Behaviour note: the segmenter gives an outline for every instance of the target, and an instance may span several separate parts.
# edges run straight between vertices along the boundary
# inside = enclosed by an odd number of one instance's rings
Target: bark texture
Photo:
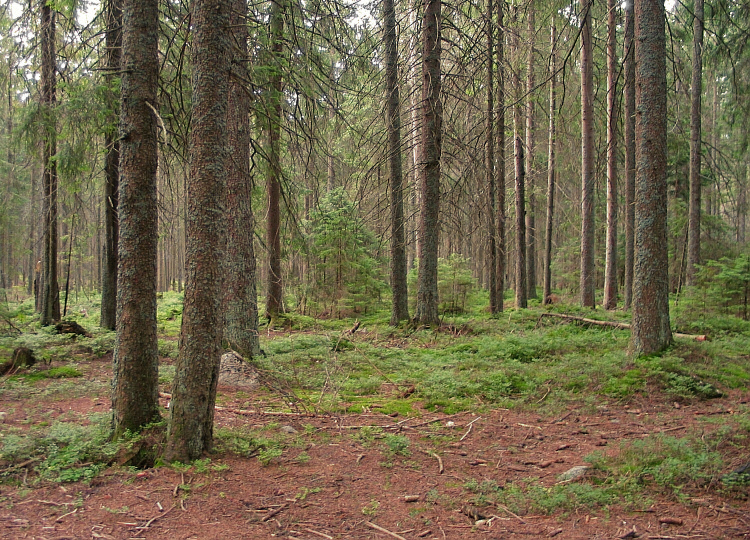
[[[250,167],[250,151],[251,137],[249,117],[250,103],[245,84],[249,80],[248,57],[247,0],[233,0],[230,15],[232,50],[227,111],[227,141],[228,147],[226,201],[227,249],[224,259],[225,266],[224,305],[225,318],[224,339],[230,348],[238,352],[245,358],[254,357],[260,354],[258,328],[257,277],[253,233],[255,229],[255,221],[252,206],[252,181]]]
[[[604,295],[603,305],[606,310],[616,309],[617,304],[617,233],[618,211],[617,174],[617,124],[618,120],[617,107],[617,91],[616,14],[616,0],[608,0],[607,5],[608,12],[607,25],[607,218],[607,226]]]
[[[704,20],[704,0],[695,0],[694,7],[691,94],[690,139],[689,176],[689,193],[688,244],[686,279],[688,285],[694,285],[696,265],[700,264],[701,208],[701,108],[702,86],[702,64]]]
[[[190,143],[190,170],[187,189],[186,240],[186,285],[179,354],[176,365],[171,404],[171,421],[169,426],[165,456],[167,460],[186,462],[194,460],[212,447],[214,410],[220,363],[220,348],[223,324],[222,309],[222,260],[226,243],[226,228],[218,226],[225,212],[226,160],[227,148],[225,142],[227,115],[227,100],[230,63],[229,0],[195,0],[193,6],[194,43],[193,70],[193,107]]]
[[[271,68],[275,71],[272,76],[268,108],[269,132],[269,173],[267,181],[267,192],[268,204],[266,240],[268,252],[268,279],[266,305],[266,314],[272,322],[283,310],[283,297],[281,265],[280,216],[281,182],[280,146],[281,126],[281,92],[282,88],[281,71],[281,55],[283,48],[283,30],[284,26],[282,0],[274,0],[271,17],[272,47],[275,65]]]
[[[43,141],[43,162],[44,166],[43,177],[43,232],[44,246],[42,260],[42,283],[41,326],[47,326],[60,319],[60,308],[57,264],[58,252],[58,233],[57,170],[55,157],[57,152],[56,105],[56,28],[55,13],[50,4],[45,1],[41,6],[41,39],[42,69],[41,80],[42,92],[41,96],[44,128]]]
[[[551,303],[551,269],[552,247],[552,231],[554,220],[554,208],[556,155],[555,151],[556,141],[556,85],[557,81],[555,44],[556,40],[556,29],[554,19],[550,29],[550,44],[551,48],[550,63],[549,118],[548,141],[548,166],[547,189],[547,205],[544,268],[543,299],[543,305]]]
[[[669,319],[668,294],[669,290],[667,238],[667,107],[665,9],[662,0],[635,0],[636,78],[636,178],[635,207],[636,211],[632,330],[632,350],[636,355],[657,353],[667,347],[672,341]]]
[[[625,16],[624,33],[624,135],[625,157],[625,247],[624,308],[629,309],[632,304],[633,276],[634,260],[635,200],[635,71],[634,10],[632,2],[625,2],[624,7]]]
[[[522,88],[519,70],[519,39],[516,34],[513,39],[513,56],[515,63],[512,70],[513,78],[512,85],[516,91],[516,103],[513,108],[514,154],[516,230],[516,267],[515,300],[516,308],[527,308],[526,236],[525,211],[525,165],[523,143],[523,125],[521,99],[520,93]],[[518,7],[514,5],[514,18],[517,22],[518,12]]]
[[[595,151],[593,137],[594,118],[593,113],[593,69],[591,0],[585,3],[582,18],[582,29],[581,34],[582,44],[580,61],[581,65],[581,113],[582,151],[582,176],[581,201],[582,207],[580,292],[582,306],[595,308],[594,210],[594,157]]]
[[[397,325],[400,321],[409,319],[408,306],[407,273],[404,208],[401,140],[400,99],[398,80],[398,57],[395,8],[392,0],[383,0],[386,71],[386,98],[388,141],[387,151],[391,200],[391,276],[392,298],[391,325]]]
[[[115,436],[127,430],[135,432],[159,416],[158,397],[158,356],[156,326],[157,224],[157,137],[156,98],[158,75],[158,0],[126,0],[123,4],[123,70],[121,98],[120,134],[121,138],[119,210],[120,226],[118,253],[117,331],[114,355],[113,407]]]
[[[504,299],[506,264],[506,240],[505,236],[506,218],[505,206],[506,202],[506,195],[505,178],[506,174],[505,159],[505,80],[504,57],[504,18],[505,0],[497,0],[497,25],[498,33],[496,45],[497,71],[496,121],[497,127],[496,164],[496,224],[497,228],[496,235],[496,250],[497,254],[496,265],[497,312],[502,312],[504,308]]]
[[[495,190],[496,192],[495,159],[494,108],[494,55],[495,51],[494,38],[495,28],[493,23],[494,15],[494,0],[487,0],[486,25],[485,29],[487,37],[487,107],[486,116],[487,128],[486,151],[486,180],[488,195],[487,207],[488,245],[489,256],[488,261],[489,270],[488,275],[490,310],[492,314],[498,313],[498,303],[497,278],[495,270],[497,266],[497,255],[495,221],[496,209]]]
[[[440,223],[439,219],[440,193],[440,165],[442,133],[441,69],[440,65],[441,47],[441,0],[425,0],[423,26],[422,99],[421,109],[422,115],[421,187],[422,201],[420,212],[420,237],[418,289],[415,322],[425,325],[439,325],[437,274],[438,244]]]
[[[526,251],[527,295],[528,299],[537,299],[536,286],[537,282],[536,273],[536,194],[535,189],[536,171],[534,163],[535,155],[534,93],[535,87],[534,64],[535,9],[533,0],[528,7],[528,15],[527,28],[529,48],[527,58],[526,103],[526,141],[525,145],[526,151],[525,157],[526,183],[528,198],[528,207],[526,215],[526,238],[527,242]]]
[[[105,181],[104,210],[105,234],[102,279],[102,292],[100,326],[112,330],[116,329],[117,276],[119,227],[118,217],[120,144],[117,131],[117,115],[113,112],[110,119],[111,127],[105,135],[105,143],[107,150],[105,161]],[[122,53],[122,9],[121,0],[109,0],[106,9],[106,40],[107,82],[111,89],[115,79],[120,76]],[[118,96],[112,91],[109,97],[112,104],[116,103]]]

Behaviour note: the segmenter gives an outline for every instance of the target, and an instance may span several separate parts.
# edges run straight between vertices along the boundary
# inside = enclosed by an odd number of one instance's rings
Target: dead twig
[[[504,506],[499,504],[496,506],[505,512],[519,520],[520,522],[524,524],[528,524],[527,522],[517,515]]]
[[[305,531],[317,536],[328,539],[329,540],[333,540],[333,537],[318,531],[308,528],[304,528]]]
[[[77,513],[78,509],[77,508],[72,511],[62,515],[57,518],[56,519],[55,521],[59,523],[66,517],[73,514]]]
[[[365,524],[369,527],[379,531],[390,536],[399,540],[406,540],[404,537],[397,534],[377,525],[368,521],[365,521]]]
[[[426,454],[434,458],[438,461],[439,467],[439,474],[443,474],[444,472],[444,467],[443,462],[440,456],[437,454],[431,451],[425,451]]]
[[[271,519],[288,507],[288,504],[284,504],[275,510],[272,511],[262,518],[261,522],[265,522]]]
[[[468,425],[468,429],[464,435],[460,438],[460,441],[462,441],[468,436],[472,429],[474,422],[481,419],[481,417],[477,417],[477,418],[471,421]]]

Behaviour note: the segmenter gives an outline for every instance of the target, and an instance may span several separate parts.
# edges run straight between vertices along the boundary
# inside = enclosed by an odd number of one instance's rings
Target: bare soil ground
[[[556,417],[502,409],[478,416],[470,412],[452,415],[426,412],[420,417],[406,419],[376,414],[321,416],[242,414],[245,410],[263,408],[246,391],[220,386],[222,408],[216,414],[216,426],[278,426],[278,430],[297,430],[300,443],[288,446],[282,455],[263,465],[257,458],[215,453],[207,467],[181,470],[165,466],[140,471],[114,466],[88,483],[34,483],[33,463],[0,463],[1,470],[13,469],[14,481],[0,485],[0,539],[234,539],[238,538],[435,539],[531,539],[538,538],[581,539],[629,538],[674,539],[750,538],[750,502],[711,486],[696,488],[679,501],[672,495],[648,494],[652,502],[637,511],[624,502],[596,510],[581,509],[545,515],[521,515],[501,506],[476,507],[465,484],[492,480],[501,486],[533,477],[546,487],[557,483],[559,475],[575,466],[586,465],[584,457],[596,451],[617,452],[620,442],[660,432],[678,435],[697,428],[705,415],[731,415],[737,404],[749,401],[750,392],[734,393],[715,400],[694,402],[680,406],[644,396],[618,406],[572,408]],[[107,384],[98,395],[40,401],[35,395],[13,403],[0,399],[0,411],[9,411],[3,422],[18,426],[110,409]],[[356,435],[364,425],[382,426],[384,433],[397,433],[410,439],[407,453],[393,455]],[[86,379],[105,381],[111,376],[110,357],[82,363]],[[727,472],[749,460],[747,449],[737,448],[726,463]]]

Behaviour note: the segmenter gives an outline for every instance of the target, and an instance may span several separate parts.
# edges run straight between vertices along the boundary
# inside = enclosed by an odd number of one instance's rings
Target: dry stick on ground
[[[390,531],[375,524],[365,520],[365,524],[370,527],[394,538],[401,540],[406,540],[404,537]]]
[[[477,417],[477,418],[471,421],[468,425],[468,429],[464,435],[460,438],[460,441],[462,441],[468,436],[472,429],[474,422],[481,419],[481,417]]]
[[[285,504],[280,507],[270,512],[265,516],[263,517],[261,521],[265,522],[269,520],[274,517],[282,511],[288,507],[288,506],[289,505]]]
[[[444,472],[444,466],[442,460],[439,455],[431,451],[428,450],[423,452],[434,458],[438,461],[439,467],[439,474],[443,474]]]
[[[162,513],[155,516],[145,523],[145,525],[135,528],[141,530],[146,529],[155,521],[166,516],[168,514],[175,508],[176,508],[176,505],[173,505],[170,509],[165,512]]]
[[[304,528],[305,531],[317,536],[328,539],[329,540],[333,540],[333,537],[315,530],[308,528]]]
[[[617,329],[630,329],[631,325],[627,323],[608,321],[604,321],[570,315],[555,313],[542,313],[540,316],[536,326],[538,327],[543,317],[550,317],[559,318],[568,321],[572,321],[596,326],[609,327]],[[678,333],[673,333],[674,337],[690,339],[696,341],[707,341],[707,335],[697,335]]]

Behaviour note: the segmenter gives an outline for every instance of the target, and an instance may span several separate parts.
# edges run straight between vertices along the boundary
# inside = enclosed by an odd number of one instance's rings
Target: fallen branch
[[[176,506],[177,505],[174,505],[168,510],[167,511],[157,515],[152,518],[145,523],[145,525],[136,528],[140,530],[147,529],[152,523],[158,519],[162,518],[171,512]]]
[[[280,507],[270,512],[265,516],[263,517],[261,521],[265,522],[269,520],[274,517],[288,507],[288,506],[289,505],[285,504]]]
[[[431,451],[425,451],[426,454],[434,458],[438,461],[439,467],[439,474],[443,474],[444,472],[444,467],[443,462],[439,455]]]
[[[559,318],[568,321],[572,321],[589,325],[607,327],[611,328],[628,330],[631,329],[631,325],[627,323],[610,321],[604,321],[570,315],[555,313],[542,313],[539,318],[537,325],[538,327],[543,317],[550,317]],[[707,341],[707,335],[697,335],[678,333],[672,333],[673,337],[690,339],[696,341]]]
[[[464,435],[460,438],[460,441],[462,441],[468,436],[472,429],[474,422],[481,419],[481,417],[477,417],[477,418],[471,421],[468,425],[468,429]]]
[[[375,524],[365,520],[365,524],[370,527],[381,532],[399,540],[406,540],[404,537],[390,531]]]
[[[328,539],[329,540],[333,540],[333,537],[318,531],[308,528],[304,528],[305,531],[317,536]]]

